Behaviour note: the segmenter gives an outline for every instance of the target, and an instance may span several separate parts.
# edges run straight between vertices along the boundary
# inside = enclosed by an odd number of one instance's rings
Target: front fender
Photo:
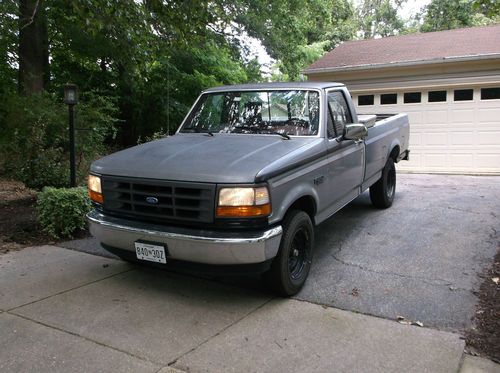
[[[287,183],[280,185],[273,185],[271,182],[271,187],[272,205],[273,211],[269,221],[270,225],[276,223],[282,220],[289,209],[295,202],[301,198],[306,197],[310,198],[314,204],[314,214],[317,214],[317,208],[320,204],[319,196],[311,182],[305,181],[294,185],[291,189],[289,183]]]

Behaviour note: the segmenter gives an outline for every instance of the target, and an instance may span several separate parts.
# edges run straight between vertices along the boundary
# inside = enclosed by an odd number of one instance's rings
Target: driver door
[[[331,90],[327,92],[327,134],[328,138],[327,142],[328,160],[328,181],[330,186],[328,199],[329,203],[329,214],[332,214],[356,197],[359,193],[359,186],[361,185],[364,175],[364,170],[365,148],[364,141],[347,140],[343,139],[344,130],[346,125],[352,123],[352,118],[343,90]]]

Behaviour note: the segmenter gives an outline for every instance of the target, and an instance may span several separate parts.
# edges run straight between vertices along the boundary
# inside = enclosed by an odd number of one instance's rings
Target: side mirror
[[[365,125],[361,124],[349,124],[345,126],[344,134],[343,138],[347,140],[351,140],[358,141],[363,139],[368,135],[368,131]]]

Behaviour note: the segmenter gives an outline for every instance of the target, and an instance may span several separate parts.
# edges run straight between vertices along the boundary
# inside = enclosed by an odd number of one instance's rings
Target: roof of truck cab
[[[210,88],[204,91],[204,93],[211,92],[233,91],[246,90],[261,90],[284,89],[323,89],[335,87],[342,87],[345,85],[341,83],[331,82],[287,82],[285,83],[263,83],[251,84],[229,85],[222,86]]]

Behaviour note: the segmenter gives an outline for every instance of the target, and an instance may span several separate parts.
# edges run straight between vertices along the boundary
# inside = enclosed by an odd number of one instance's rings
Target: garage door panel
[[[448,111],[446,110],[429,110],[425,113],[426,115],[426,124],[441,125],[446,125],[448,121]]]
[[[425,166],[431,169],[437,170],[445,168],[447,165],[447,158],[446,154],[438,153],[429,153],[425,154]]]
[[[500,121],[500,108],[487,108],[481,107],[478,111],[478,115],[477,115],[479,124],[480,123],[485,123],[492,122],[499,123]]]
[[[363,113],[407,113],[410,121],[410,162],[398,162],[398,170],[406,170],[420,172],[495,173],[500,174],[500,100],[480,100],[480,87],[474,87],[474,99],[469,101],[454,101],[454,89],[469,89],[472,87],[457,87],[436,87],[431,90],[444,90],[448,92],[446,102],[427,102],[428,96],[426,89],[421,90],[422,96],[422,102],[418,104],[402,104],[403,91],[393,92],[398,94],[399,105],[379,105],[380,100],[376,98],[375,105],[360,107]]]
[[[493,145],[495,146],[500,144],[500,130],[494,131],[496,130],[490,131],[480,131],[482,130],[478,131],[478,145],[484,146]]]
[[[452,112],[452,118],[453,122],[458,123],[465,123],[469,124],[474,122],[474,109],[453,109]]]
[[[449,157],[450,162],[449,163],[451,170],[457,170],[467,168],[473,168],[474,166],[474,154],[475,153],[472,152],[468,153],[462,153],[450,154]]]
[[[430,132],[425,135],[425,145],[435,146],[437,145],[442,146],[446,146],[448,141],[446,132]]]
[[[410,123],[421,124],[422,122],[422,118],[423,116],[421,111],[417,112],[413,112],[409,111],[407,113],[410,121],[412,122]]]
[[[418,131],[420,132],[412,132],[410,136],[410,144],[414,145],[418,145],[422,144],[423,140],[422,138],[424,134],[425,133]]]
[[[475,135],[474,136],[474,131],[462,131],[460,132],[451,132],[449,133],[450,143],[451,146],[473,146]]]
[[[481,153],[476,155],[477,163],[476,165],[478,169],[485,170],[490,172],[497,171],[499,167],[500,159],[499,152],[494,152],[490,153]]]

